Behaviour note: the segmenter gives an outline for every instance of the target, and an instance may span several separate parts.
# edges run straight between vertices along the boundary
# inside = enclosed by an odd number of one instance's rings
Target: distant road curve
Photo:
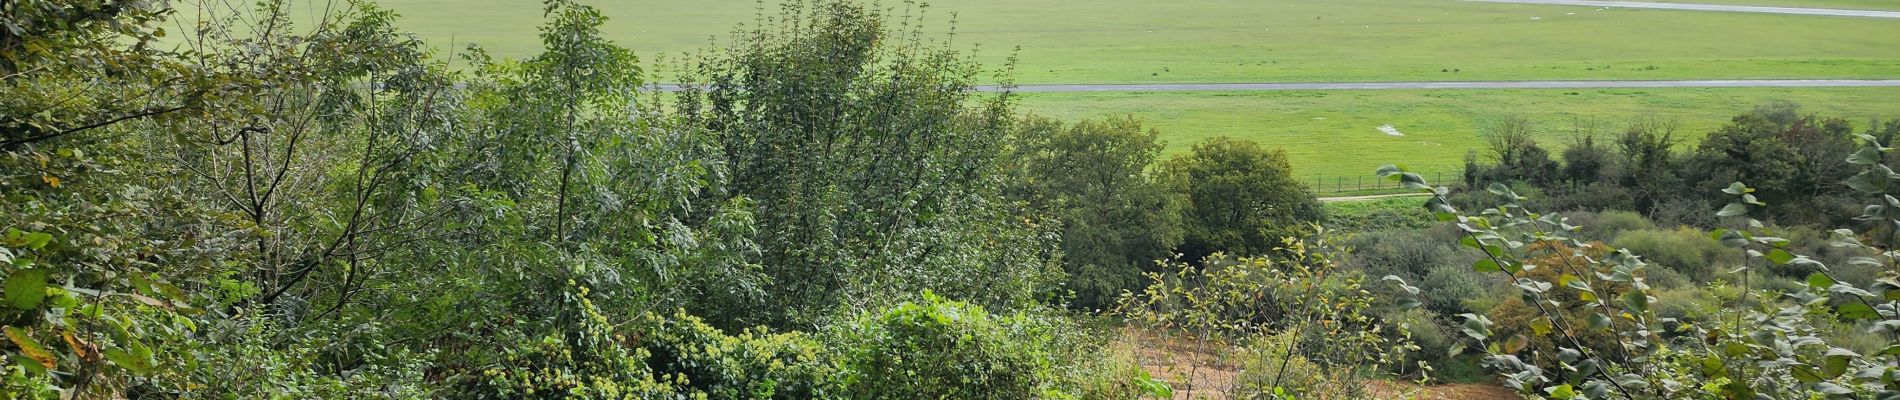
[[[1481,2],[1584,6],[1600,7],[1635,8],[1704,11],[1737,12],[1858,17],[1883,18],[1900,18],[1900,12],[1888,11],[1808,8],[1729,5],[1709,4],[1673,3],[1579,0],[1465,0]]]
[[[1457,81],[1435,82],[1358,82],[1336,83],[1211,83],[1189,84],[1052,84],[1020,85],[1013,90],[1024,93],[1061,92],[1197,91],[1262,91],[1285,90],[1405,90],[1428,89],[1585,89],[1608,88],[1682,88],[1777,87],[1900,87],[1900,79],[1876,80],[1805,80],[1636,80],[1628,81],[1606,80],[1542,81]],[[996,91],[996,86],[982,86],[977,89],[984,91]]]

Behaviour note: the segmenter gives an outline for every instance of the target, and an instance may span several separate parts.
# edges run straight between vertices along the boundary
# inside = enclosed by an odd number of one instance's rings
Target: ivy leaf
[[[46,296],[46,283],[47,271],[39,268],[30,268],[15,271],[9,274],[4,286],[6,300],[15,307],[28,310],[36,308]]]
[[[47,369],[55,368],[57,358],[36,340],[30,337],[26,331],[13,326],[5,326],[4,331],[6,336],[20,349],[21,353],[35,361],[41,366]]]

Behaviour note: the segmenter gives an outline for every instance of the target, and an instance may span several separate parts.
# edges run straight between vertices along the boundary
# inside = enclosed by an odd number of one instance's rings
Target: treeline
[[[1311,193],[1292,179],[1284,155],[1249,142],[1223,139],[1197,144],[1191,153],[1160,162],[1157,135],[1129,119],[1067,123],[1017,113],[1010,93],[981,94],[972,88],[992,72],[918,28],[920,21],[849,1],[796,2],[734,34],[729,45],[659,67],[687,86],[676,92],[656,91],[636,54],[600,37],[601,13],[566,0],[547,0],[542,53],[524,60],[498,60],[474,46],[450,51],[451,63],[393,24],[397,15],[364,2],[340,2],[318,16],[291,14],[305,5],[269,0],[252,7],[205,2],[186,15],[155,2],[77,1],[4,3],[0,61],[7,96],[0,96],[0,275],[5,275],[3,393],[20,398],[656,398],[1129,398],[1168,390],[1063,309],[1114,309],[1123,294],[1147,286],[1164,261],[1217,253],[1270,254],[1311,230],[1321,211]]]
[[[1860,216],[1865,196],[1848,185],[1874,184],[1844,161],[1858,151],[1859,135],[1868,135],[1883,144],[1900,134],[1900,120],[1869,124],[1864,131],[1856,131],[1850,121],[1802,113],[1795,103],[1779,102],[1763,105],[1706,134],[1692,146],[1685,147],[1684,139],[1673,122],[1647,119],[1630,122],[1619,133],[1603,134],[1601,125],[1581,121],[1571,128],[1572,143],[1555,155],[1536,141],[1547,128],[1523,119],[1506,119],[1485,130],[1488,151],[1468,154],[1463,184],[1476,189],[1492,183],[1507,183],[1534,197],[1533,206],[1555,210],[1633,210],[1667,225],[1716,226],[1715,216],[1706,211],[1726,203],[1720,190],[1735,182],[1746,182],[1760,189],[1755,195],[1773,207],[1766,222],[1788,225],[1837,226]],[[1481,203],[1474,198],[1458,201],[1467,205]]]

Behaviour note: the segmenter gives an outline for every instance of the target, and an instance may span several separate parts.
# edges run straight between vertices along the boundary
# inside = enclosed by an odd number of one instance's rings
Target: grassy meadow
[[[1084,2],[1049,0],[959,0],[932,2],[923,11],[927,32],[942,33],[955,17],[956,47],[978,47],[978,58],[998,66],[1014,53],[1019,59],[1015,77],[1022,83],[1111,83],[1589,79],[1840,78],[1900,77],[1899,22],[1881,19],[1650,10],[1597,10],[1589,7],[1525,5],[1436,0],[1191,0],[1185,1],[1107,0]],[[665,0],[593,0],[612,21],[602,30],[609,37],[652,58],[702,49],[737,25],[753,23],[760,7],[777,7],[746,0],[675,1]],[[538,50],[539,2],[530,0],[484,0],[481,7],[469,7],[470,0],[386,0],[379,3],[404,15],[400,25],[443,47],[477,42],[501,56],[524,56]],[[886,0],[884,4],[904,13],[903,3]]]
[[[1677,134],[1688,146],[1735,115],[1772,100],[1800,102],[1808,112],[1850,118],[1860,127],[1870,118],[1890,119],[1900,113],[1900,88],[1694,88],[1676,89],[1395,90],[1199,92],[1035,93],[1021,95],[1024,108],[1040,114],[1064,119],[1093,118],[1107,114],[1133,114],[1162,131],[1170,153],[1184,151],[1201,139],[1221,135],[1248,139],[1286,150],[1297,173],[1305,177],[1370,175],[1379,165],[1399,163],[1421,171],[1452,171],[1461,168],[1465,152],[1485,146],[1478,133],[1491,122],[1507,116],[1521,116],[1541,124],[1541,143],[1557,151],[1573,140],[1573,121],[1594,121],[1605,133],[1614,133],[1636,115],[1680,123]],[[1376,129],[1389,123],[1404,136],[1391,136]]]
[[[1437,0],[1220,0],[1154,1],[959,0],[935,2],[920,8],[893,1],[882,2],[893,14],[923,14],[924,31],[939,39],[954,23],[953,47],[977,49],[975,58],[999,67],[1015,55],[1017,83],[1133,83],[1611,79],[1900,78],[1900,20],[1887,19],[1526,5]],[[1565,120],[1597,118],[1609,131],[1636,115],[1680,121],[1680,135],[1691,140],[1754,105],[1773,100],[1797,101],[1813,112],[1862,119],[1900,114],[1900,88],[1801,88],[1791,89],[1418,90],[1366,91],[1048,93],[1022,95],[1025,109],[1066,120],[1132,113],[1161,129],[1172,153],[1210,136],[1239,137],[1286,149],[1299,173],[1306,178],[1365,175],[1381,164],[1402,163],[1423,170],[1457,170],[1466,151],[1483,146],[1477,132],[1489,121],[1514,114],[1547,123],[1544,144],[1558,149],[1571,140]],[[776,15],[776,2],[737,1],[591,0],[611,19],[603,34],[641,53],[649,63],[664,64],[721,40],[736,26],[757,24],[757,15]],[[477,42],[498,56],[521,57],[538,51],[539,2],[530,0],[483,1],[385,0],[378,2],[404,15],[399,24],[446,50]],[[1734,4],[1900,10],[1897,0],[1734,0]],[[1405,134],[1394,138],[1374,129],[1389,123]]]
[[[1754,6],[1792,7],[1822,8],[1864,10],[1900,10],[1900,1],[1892,0],[1732,0],[1720,2],[1722,4],[1747,5]],[[1707,1],[1682,0],[1647,0],[1645,1],[1668,3],[1695,3]]]

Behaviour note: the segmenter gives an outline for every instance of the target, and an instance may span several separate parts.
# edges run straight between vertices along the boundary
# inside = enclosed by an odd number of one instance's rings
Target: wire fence
[[[1374,174],[1364,174],[1362,175],[1351,175],[1329,176],[1324,175],[1307,177],[1302,182],[1308,185],[1315,193],[1322,194],[1344,193],[1402,189],[1401,185],[1397,182],[1382,178]],[[1416,172],[1435,185],[1449,184],[1453,181],[1461,180],[1463,176],[1463,170],[1446,170],[1442,171]]]

